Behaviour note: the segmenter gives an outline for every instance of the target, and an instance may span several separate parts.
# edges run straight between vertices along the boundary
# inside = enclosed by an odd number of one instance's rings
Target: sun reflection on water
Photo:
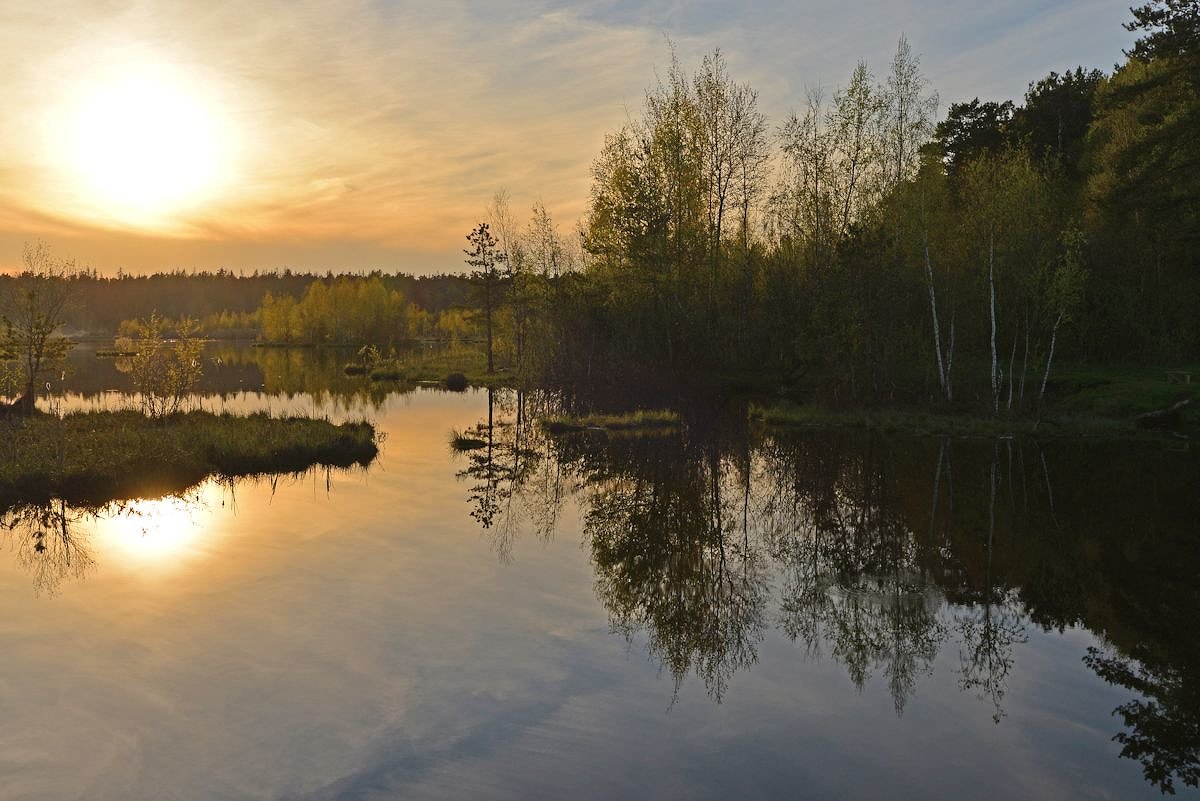
[[[223,487],[216,482],[210,481],[184,494],[154,499],[141,499],[114,503],[99,516],[95,523],[95,544],[112,559],[131,567],[153,567],[161,570],[180,566],[209,552],[215,521],[223,504]]]

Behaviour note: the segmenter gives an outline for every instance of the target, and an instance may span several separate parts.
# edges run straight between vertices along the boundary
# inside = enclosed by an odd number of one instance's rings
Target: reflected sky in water
[[[518,444],[512,403],[493,412],[510,424],[494,443],[497,462],[520,453],[529,464],[481,465],[479,454],[452,454],[448,435],[487,421],[487,395],[420,391],[377,403],[370,416],[387,435],[380,460],[368,470],[202,485],[183,500],[135,502],[72,522],[92,561],[48,592],[37,592],[12,531],[0,562],[0,644],[7,660],[0,681],[0,799],[751,798],[1148,798],[1160,795],[1136,759],[1119,757],[1120,708],[1132,694],[1085,663],[1090,648],[1114,650],[1082,620],[1047,626],[1004,592],[1034,594],[1011,581],[1016,536],[997,499],[1020,491],[1019,479],[996,483],[988,548],[988,453],[941,455],[935,442],[895,472],[921,476],[921,491],[858,509],[886,528],[893,508],[921,504],[901,517],[934,521],[882,570],[845,561],[885,557],[865,545],[853,554],[815,550],[784,514],[783,492],[810,499],[821,493],[765,480],[770,463],[811,452],[767,441],[756,444],[747,509],[772,511],[739,552],[740,487],[735,445],[718,453],[719,509],[728,533],[719,543],[663,528],[675,561],[648,578],[630,566],[659,563],[627,536],[666,497],[679,515],[693,514],[689,486],[714,487],[703,463],[674,472],[653,459],[678,444],[586,447],[548,441],[528,428]],[[884,643],[857,662],[828,626],[858,615],[919,636]],[[331,401],[246,394],[225,399],[246,408],[295,406],[343,415]],[[686,634],[668,624],[678,610],[709,610],[721,625]],[[1065,519],[1083,490],[1062,485],[1054,514]],[[630,591],[644,579],[681,596],[649,599]],[[1027,484],[1041,474],[1040,454],[1025,452]],[[493,509],[486,529],[477,514],[481,496]],[[817,617],[808,634],[795,604]],[[810,566],[831,582],[800,580]],[[715,577],[711,593],[689,577]],[[1177,782],[1179,798],[1196,798],[1197,792]],[[809,522],[833,512],[806,507]],[[966,663],[993,665],[986,677]],[[929,494],[940,463],[938,499]]]

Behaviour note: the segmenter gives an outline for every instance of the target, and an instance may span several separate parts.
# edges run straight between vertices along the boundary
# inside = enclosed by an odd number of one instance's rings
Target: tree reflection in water
[[[1178,782],[1195,786],[1200,768],[1200,657],[1188,634],[1200,609],[1195,520],[1200,519],[1200,461],[1190,452],[1168,452],[1157,443],[909,438],[842,430],[760,430],[746,425],[744,411],[685,411],[679,430],[656,434],[584,432],[548,437],[532,420],[556,404],[547,394],[520,394],[489,402],[489,416],[474,431],[488,446],[473,453],[460,477],[471,480],[471,514],[489,532],[502,559],[510,559],[524,518],[549,537],[566,496],[576,495],[596,576],[596,594],[607,610],[612,628],[630,640],[643,633],[650,653],[673,676],[675,697],[687,676],[694,672],[717,702],[726,696],[735,673],[754,664],[768,627],[773,625],[812,658],[828,656],[843,666],[856,688],[882,675],[899,716],[943,649],[957,650],[959,686],[991,706],[993,721],[1001,723],[1007,686],[1033,626],[1049,631],[1084,625],[1110,646],[1087,654],[1084,662],[1105,681],[1131,689],[1136,697],[1114,711],[1126,728],[1115,736],[1125,757],[1141,761],[1147,780],[1166,793]]]
[[[42,504],[19,503],[0,510],[0,532],[14,552],[16,563],[30,575],[35,595],[54,596],[66,581],[85,579],[97,566],[96,536],[99,532],[106,556],[119,558],[119,551],[143,559],[176,561],[191,538],[188,526],[199,526],[197,518],[219,500],[220,506],[236,514],[238,485],[265,483],[273,496],[281,478],[298,482],[313,476],[323,475],[326,493],[332,492],[333,475],[345,469],[318,466],[301,472],[252,475],[235,478],[216,476],[196,485],[155,497],[112,500],[89,505],[74,505],[58,498]]]
[[[8,534],[15,551],[17,563],[30,574],[35,594],[53,596],[65,579],[83,579],[95,565],[88,534],[79,532],[76,525],[89,512],[74,509],[60,499],[44,505],[27,505],[11,508],[0,514],[0,529]]]
[[[757,661],[757,647],[763,636],[768,588],[764,553],[751,539],[745,525],[738,527],[736,475],[713,448],[693,459],[686,455],[692,444],[686,435],[675,435],[615,437],[608,442],[604,462],[590,459],[594,451],[586,447],[571,454],[574,473],[586,475],[584,529],[597,573],[596,593],[609,611],[611,626],[630,639],[639,629],[646,632],[650,651],[673,675],[676,693],[688,672],[695,671],[713,697],[720,701],[734,672]]]
[[[540,534],[547,537],[552,535],[562,497],[561,485],[557,482],[558,470],[541,470],[543,464],[554,469],[553,463],[545,459],[546,439],[535,422],[542,412],[534,405],[546,396],[540,395],[532,398],[521,392],[499,391],[489,387],[486,391],[488,416],[467,430],[464,435],[483,444],[464,453],[468,465],[457,473],[458,479],[470,482],[468,495],[470,514],[491,537],[496,552],[503,562],[508,562],[523,516],[533,516]],[[529,515],[530,506],[523,503],[532,491],[547,501],[536,505],[538,511]]]
[[[168,538],[166,555],[171,556],[179,540],[180,515],[186,515],[206,507],[201,486],[153,499],[115,500],[96,506],[74,506],[59,498],[45,504],[26,504],[12,507],[0,513],[0,530],[7,532],[15,550],[17,563],[30,574],[35,595],[54,596],[66,580],[83,580],[96,566],[94,538],[98,524],[111,521],[121,528],[127,528],[133,536],[124,538],[128,542],[136,542],[151,550],[164,547],[163,538]],[[235,498],[233,479],[218,478],[210,480],[230,501],[231,509]],[[164,517],[161,508],[168,504],[174,512]]]

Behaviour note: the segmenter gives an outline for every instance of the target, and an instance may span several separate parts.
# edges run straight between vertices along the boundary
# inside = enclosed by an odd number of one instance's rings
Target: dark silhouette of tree
[[[1079,162],[1082,157],[1084,142],[1093,118],[1096,92],[1104,79],[1103,72],[1094,69],[1087,71],[1079,67],[1061,74],[1053,72],[1029,86],[1023,106],[1015,109],[1012,120],[1012,129],[1015,135],[1022,138],[1035,155],[1051,158],[1067,172],[1073,180],[1078,180]]]
[[[1129,53],[1130,57],[1147,60],[1156,58],[1179,59],[1192,71],[1197,68],[1200,51],[1200,3],[1196,0],[1153,0],[1130,10],[1135,20],[1124,25],[1127,30],[1144,32]]]
[[[94,566],[88,534],[80,532],[77,524],[91,513],[71,507],[64,501],[57,499],[45,504],[23,505],[5,510],[0,514],[0,530],[11,532],[14,541],[17,561],[31,574],[35,593],[53,596],[65,579],[83,579]]]
[[[1009,142],[1009,126],[1013,118],[1014,106],[1011,101],[997,102],[981,102],[976,98],[970,101],[952,104],[948,110],[946,118],[935,127],[935,138],[941,146],[949,173],[955,174],[967,163],[985,152],[997,153]]]
[[[497,250],[498,241],[490,232],[488,223],[480,222],[466,237],[471,246],[463,251],[466,255],[465,263],[474,269],[470,277],[479,291],[479,297],[485,321],[487,357],[487,373],[494,373],[493,346],[493,318],[500,301],[500,284],[504,276],[504,269],[507,262],[507,254]]]
[[[463,433],[465,437],[478,440],[483,445],[466,451],[468,466],[457,474],[458,479],[472,481],[469,491],[470,516],[478,522],[480,527],[491,534],[498,555],[505,563],[510,559],[512,546],[517,536],[521,519],[521,510],[514,506],[515,501],[541,461],[542,453],[531,440],[532,428],[521,393],[515,393],[511,403],[516,408],[502,409],[498,420],[497,409],[501,404],[494,389],[490,387],[486,390],[488,399],[488,417]],[[514,412],[511,418],[505,411]]]
[[[0,295],[0,354],[6,354],[19,363],[19,375],[23,392],[16,405],[20,412],[32,412],[40,377],[58,367],[71,346],[70,341],[58,333],[63,324],[73,296],[73,279],[77,271],[73,262],[54,258],[45,243],[39,242],[35,245],[26,245],[23,255],[23,270],[7,288],[7,293]]]
[[[1189,787],[1200,787],[1200,683],[1189,679],[1182,669],[1169,665],[1155,666],[1147,649],[1140,649],[1139,654],[1126,656],[1090,647],[1084,661],[1101,679],[1133,691],[1139,696],[1117,707],[1113,714],[1120,717],[1126,728],[1112,738],[1122,746],[1121,756],[1141,762],[1146,780],[1158,787],[1165,794],[1175,794],[1176,780]]]

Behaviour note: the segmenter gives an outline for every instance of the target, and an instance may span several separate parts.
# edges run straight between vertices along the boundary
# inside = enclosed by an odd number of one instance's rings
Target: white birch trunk
[[[1050,372],[1055,349],[1057,329],[1062,319],[1062,313],[1060,312],[1052,328],[1052,336],[1044,374],[1038,398],[1039,405],[1042,403]]]
[[[1018,401],[1022,406],[1024,402],[1024,392],[1028,368],[1030,342],[1029,319],[1028,311],[1026,311],[1025,320],[1025,328],[1023,366],[1018,396]]]
[[[952,310],[946,366],[946,395],[948,401],[952,401],[952,371],[955,348],[955,315],[953,309]]]
[[[994,272],[994,232],[989,232],[989,277],[990,327],[991,371],[991,386],[993,409],[994,413],[998,412],[999,394],[999,386],[996,335],[996,322]]]
[[[1015,366],[1015,357],[1018,339],[1018,333],[1014,331],[1014,337],[1010,355],[1010,364],[1008,374],[1008,383],[1007,408],[1011,411],[1012,405],[1014,388]]]
[[[942,392],[948,399],[947,374],[944,366],[934,281],[929,252],[927,231],[924,235],[924,248],[926,275],[930,300],[934,339],[939,381]]]

